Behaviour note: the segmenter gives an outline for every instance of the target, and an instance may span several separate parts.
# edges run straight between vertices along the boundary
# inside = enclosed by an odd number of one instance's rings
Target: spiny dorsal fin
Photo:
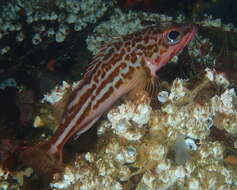
[[[93,56],[91,61],[88,65],[85,72],[84,77],[89,78],[91,78],[91,76],[95,71],[100,64],[105,62],[107,61],[114,56],[114,54],[118,51],[118,47],[120,48],[121,43],[121,39],[119,38],[115,39],[117,40],[113,40],[107,43],[104,43],[97,54],[94,56]]]

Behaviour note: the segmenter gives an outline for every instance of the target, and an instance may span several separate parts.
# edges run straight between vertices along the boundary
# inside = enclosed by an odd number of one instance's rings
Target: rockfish
[[[157,26],[152,26],[128,35],[122,36],[115,39],[110,42],[103,45],[98,54],[94,56],[78,86],[74,90],[70,99],[66,107],[60,125],[53,136],[48,140],[25,150],[20,155],[20,160],[37,170],[46,172],[58,167],[63,164],[62,154],[63,148],[65,144],[72,136],[81,134],[90,129],[97,120],[122,96],[138,88],[144,88],[151,83],[151,80],[157,77],[157,71],[165,65],[193,39],[197,31],[196,27],[191,25],[165,24],[165,27]]]

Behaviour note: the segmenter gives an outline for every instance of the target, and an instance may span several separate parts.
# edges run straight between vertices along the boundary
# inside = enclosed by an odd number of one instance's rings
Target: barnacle
[[[142,112],[136,113],[134,107],[137,106],[130,101],[113,108],[107,115],[111,123],[103,122],[99,128],[106,128],[102,137],[106,139],[106,144],[102,143],[96,154],[92,153],[86,153],[85,159],[81,156],[71,164],[79,166],[74,168],[69,165],[71,171],[77,179],[71,178],[70,184],[63,179],[50,183],[54,189],[65,189],[73,186],[73,184],[88,184],[79,186],[86,189],[94,187],[100,187],[105,183],[104,178],[106,178],[106,187],[112,189],[129,189],[134,186],[136,190],[145,189],[165,189],[173,187],[180,187],[190,189],[207,189],[220,187],[231,190],[237,179],[236,172],[223,164],[224,154],[226,147],[220,142],[210,140],[209,135],[211,129],[213,125],[212,118],[215,120],[219,117],[219,112],[223,110],[223,97],[230,88],[224,85],[225,90],[222,94],[218,94],[211,96],[205,96],[203,100],[204,104],[198,106],[197,96],[202,95],[198,92],[208,93],[207,86],[214,85],[222,85],[217,81],[218,75],[215,71],[207,69],[201,80],[190,89],[190,81],[186,80],[184,84],[180,79],[176,79],[171,88],[181,88],[176,91],[177,95],[182,98],[173,99],[174,90],[170,90],[169,98],[173,100],[163,104],[161,110],[152,110],[149,117],[149,121],[144,123],[142,126],[149,133],[141,132],[138,140],[127,138],[128,129],[133,125],[133,128],[140,128],[138,123],[133,123],[134,113],[142,115]],[[232,100],[228,106],[231,112],[226,112],[225,117],[232,118],[233,113],[236,113],[236,106],[234,103],[237,97],[232,95]],[[175,154],[175,158],[169,157],[169,150],[174,150]],[[86,164],[89,169],[86,174],[81,175],[85,168],[82,166]],[[61,188],[57,185],[59,182],[68,185]],[[93,159],[88,162],[88,155],[92,155]],[[130,133],[136,133],[136,130],[131,130]]]

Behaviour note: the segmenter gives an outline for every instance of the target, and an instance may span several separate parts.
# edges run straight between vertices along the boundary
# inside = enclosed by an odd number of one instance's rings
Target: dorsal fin
[[[151,27],[144,28],[143,30],[140,30],[131,34],[122,35],[117,37],[114,37],[108,42],[103,43],[97,54],[93,57],[91,61],[88,65],[84,76],[87,78],[91,78],[92,72],[93,74],[95,70],[103,61],[103,63],[107,63],[109,59],[113,57],[123,46],[123,43],[127,43],[125,42],[131,40],[134,38],[136,38],[136,36],[141,36],[139,35],[144,34],[144,30],[145,31],[149,28],[153,28],[153,26],[149,26]]]
[[[93,56],[91,61],[88,65],[86,69],[86,71],[84,75],[85,78],[91,78],[91,76],[95,71],[99,65],[103,62],[103,63],[108,61],[108,60],[114,56],[114,55],[118,50],[122,44],[122,40],[119,36],[119,38],[114,39],[111,41],[107,43],[104,43],[97,54],[94,56]]]

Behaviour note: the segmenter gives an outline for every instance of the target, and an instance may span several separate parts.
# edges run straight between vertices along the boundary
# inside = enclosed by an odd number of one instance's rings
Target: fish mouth
[[[155,73],[157,73],[158,70],[166,64],[167,64],[169,60],[173,58],[173,57],[181,52],[195,36],[197,32],[198,29],[197,26],[193,25],[189,24],[191,25],[188,25],[181,27],[181,31],[185,34],[184,35],[179,43],[169,47],[168,51],[160,56],[156,61],[156,69]]]
[[[182,49],[187,46],[189,42],[191,42],[194,38],[198,30],[197,26],[193,25],[189,25],[188,27],[187,25],[187,30],[189,30],[189,32],[186,32],[188,33],[184,36],[182,40],[184,42],[179,43],[181,44],[181,46],[177,48],[176,53],[176,55],[180,54]]]
[[[189,39],[187,40],[191,41],[195,36],[198,30],[197,26],[193,25],[190,26],[192,29],[189,35]]]
[[[184,26],[184,31],[186,31],[186,33],[182,40],[180,41],[179,45],[177,45],[174,49],[173,55],[174,54],[176,55],[181,52],[182,48],[183,50],[185,46],[186,47],[190,41],[194,38],[198,30],[197,26],[193,25],[189,25],[185,27]]]

